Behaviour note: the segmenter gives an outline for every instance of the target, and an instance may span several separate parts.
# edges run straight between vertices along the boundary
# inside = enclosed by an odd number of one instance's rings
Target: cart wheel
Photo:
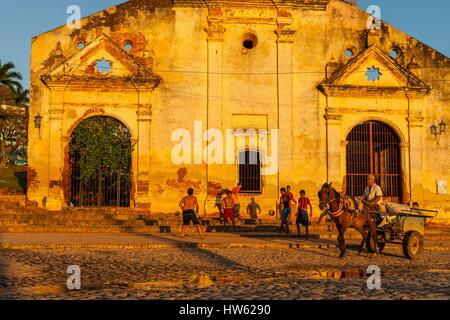
[[[374,240],[372,235],[371,232],[369,232],[367,237],[366,242],[367,249],[369,252],[370,253],[374,253],[375,251]],[[378,248],[378,252],[381,253],[383,252],[385,246],[385,242],[378,242],[377,246]],[[378,236],[379,238],[379,235]]]
[[[419,232],[415,231],[410,231],[408,232],[407,232],[403,240],[403,251],[405,256],[410,259],[414,259],[418,257],[422,251],[423,249],[423,237]]]

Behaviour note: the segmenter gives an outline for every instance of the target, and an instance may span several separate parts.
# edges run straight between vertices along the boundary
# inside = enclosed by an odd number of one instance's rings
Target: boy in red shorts
[[[232,192],[230,190],[226,190],[225,192],[227,196],[222,200],[222,207],[224,211],[224,225],[229,225],[229,218],[232,222],[233,226],[235,226],[235,221],[234,212],[235,202],[232,196]]]
[[[299,236],[301,235],[301,225],[303,225],[306,229],[306,239],[309,239],[309,227],[308,206],[310,209],[310,217],[312,218],[313,213],[312,208],[310,201],[306,196],[306,191],[301,189],[300,193],[300,197],[298,203],[298,207],[296,223]]]

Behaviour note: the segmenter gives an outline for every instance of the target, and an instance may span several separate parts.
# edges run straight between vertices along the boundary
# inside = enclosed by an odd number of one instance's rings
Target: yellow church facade
[[[221,189],[232,188],[239,180],[244,184],[240,202],[245,207],[252,197],[260,204],[264,216],[275,210],[280,187],[291,185],[294,191],[306,189],[319,216],[317,192],[324,182],[331,182],[339,190],[357,196],[363,193],[367,174],[375,174],[387,198],[395,202],[417,201],[423,208],[440,210],[439,221],[450,222],[450,197],[446,186],[450,178],[449,137],[445,125],[450,119],[450,59],[410,36],[383,22],[371,25],[372,18],[356,6],[340,0],[208,1],[181,0],[165,1],[132,0],[83,19],[79,30],[64,26],[35,37],[32,42],[30,119],[43,118],[38,125],[30,120],[29,140],[28,199],[37,205],[52,210],[89,206],[116,206],[161,213],[174,213],[188,188],[193,187],[202,205],[202,212],[213,214],[217,194]],[[101,175],[85,186],[78,178],[77,166],[83,153],[71,152],[71,143],[78,127],[90,119],[113,118],[128,132],[132,149],[129,170],[119,178],[110,172],[110,178]],[[208,150],[212,145],[219,146],[212,155]],[[207,153],[216,161],[208,161]]]

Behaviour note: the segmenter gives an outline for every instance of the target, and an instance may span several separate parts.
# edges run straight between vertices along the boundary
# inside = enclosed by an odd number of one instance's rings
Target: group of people
[[[296,212],[295,218],[298,234],[301,235],[301,226],[304,226],[306,230],[306,238],[309,238],[309,233],[310,219],[313,215],[313,209],[305,190],[300,190],[300,197],[297,202],[291,190],[291,185],[280,189],[279,211],[281,218],[281,224],[279,232],[282,234],[285,226],[287,235],[291,233],[289,226],[291,218],[292,212]],[[229,189],[223,190],[217,195],[215,206],[219,211],[220,217],[224,225],[236,225],[236,218],[242,223],[245,223],[241,216],[241,206],[239,198],[239,194],[243,185],[239,182],[231,191]],[[367,186],[362,197],[363,202],[378,211],[396,210],[409,209],[409,205],[405,207],[384,201],[381,187],[375,183],[376,179],[374,175],[369,175],[367,181]],[[190,188],[187,196],[182,199],[179,205],[183,212],[183,225],[181,235],[182,239],[185,235],[186,229],[190,226],[191,222],[196,226],[201,238],[203,239],[203,235],[200,221],[197,214],[200,208],[197,199],[194,195],[194,189]],[[257,219],[258,210],[261,214],[261,208],[252,197],[251,201],[247,208],[247,212],[251,218]],[[411,207],[413,210],[419,207],[418,203],[414,202]],[[386,223],[390,223],[388,217],[385,217]]]
[[[281,219],[281,224],[280,228],[279,233],[282,233],[285,225],[286,227],[286,233],[290,234],[289,222],[292,214],[297,206],[296,217],[296,223],[298,234],[301,235],[301,226],[304,226],[306,230],[306,238],[309,239],[309,234],[310,216],[312,219],[313,213],[312,206],[310,200],[306,196],[306,191],[301,189],[300,193],[300,197],[297,202],[294,197],[293,193],[291,191],[291,186],[287,186],[280,189],[281,196],[280,199],[279,207]],[[308,213],[308,207],[309,209],[309,216]]]
[[[244,223],[240,213],[241,209],[239,198],[239,193],[241,192],[242,184],[238,183],[231,191],[227,189],[222,191],[220,194],[220,201],[216,203],[216,207],[219,209],[221,220],[223,217],[225,225],[230,225],[230,221],[234,227],[236,225],[235,219],[237,219]],[[197,197],[194,196],[194,189],[190,188],[187,195],[180,201],[179,205],[183,212],[183,224],[181,234],[181,238],[184,238],[187,228],[193,223],[196,227],[201,239],[203,239],[203,235],[200,221],[198,217],[198,213],[200,209]]]
[[[281,189],[280,205],[281,221],[280,233],[282,233],[285,225],[287,229],[286,233],[290,234],[289,223],[291,215],[297,206],[296,221],[298,234],[301,235],[301,226],[306,227],[306,237],[309,238],[309,228],[310,222],[309,215],[312,219],[313,209],[310,201],[306,196],[306,190],[300,190],[300,198],[296,201],[291,191],[291,186]],[[220,217],[224,225],[236,225],[236,218],[242,223],[245,223],[241,216],[241,206],[239,198],[239,194],[243,185],[239,182],[232,190],[227,189],[220,192],[217,196],[215,206],[219,211]],[[190,188],[187,195],[180,201],[179,205],[183,212],[183,224],[181,237],[184,238],[186,230],[192,223],[196,226],[201,238],[204,239],[198,214],[200,207],[197,199],[194,195],[194,189]],[[256,203],[254,198],[252,198],[247,208],[247,212],[251,218],[256,219],[261,210],[260,206]]]

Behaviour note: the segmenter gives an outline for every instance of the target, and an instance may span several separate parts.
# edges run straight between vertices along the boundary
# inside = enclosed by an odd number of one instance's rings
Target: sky
[[[75,4],[81,8],[82,16],[86,16],[106,8],[125,2],[124,0],[6,0],[0,0],[2,12],[0,22],[0,60],[4,63],[11,61],[16,65],[18,71],[22,73],[24,79],[23,83],[24,87],[29,88],[29,64],[31,39],[35,36],[64,24],[69,16],[66,12],[68,6]],[[450,11],[450,0],[359,0],[358,5],[365,11],[369,5],[378,5],[381,10],[381,19],[401,30],[413,36],[442,53],[450,57],[450,39],[447,19]]]

